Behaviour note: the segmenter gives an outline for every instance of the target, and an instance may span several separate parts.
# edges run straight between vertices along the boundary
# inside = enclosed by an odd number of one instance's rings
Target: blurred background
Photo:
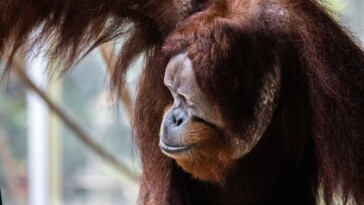
[[[107,73],[113,63],[113,54],[123,47],[121,42],[115,45],[104,45],[95,50],[79,62],[75,67],[60,78],[53,78],[44,70],[45,64],[48,60],[40,56],[16,64],[9,81],[0,85],[0,186],[4,205],[77,205],[82,204],[93,205],[136,204],[139,188],[139,177],[142,172],[137,151],[133,143],[130,123],[138,76],[144,60],[140,59],[132,66],[136,67],[128,75],[124,93],[120,99],[110,94],[109,83]],[[350,30],[357,39],[364,40],[364,0],[327,0],[326,2],[336,15],[337,19]],[[5,68],[0,62],[0,73]]]

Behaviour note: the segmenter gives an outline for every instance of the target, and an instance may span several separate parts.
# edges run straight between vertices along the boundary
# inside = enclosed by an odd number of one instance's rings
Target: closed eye
[[[178,92],[177,95],[180,99],[190,107],[192,107],[190,108],[194,107],[194,104],[186,94]]]
[[[197,116],[193,116],[192,119],[193,121],[203,123],[213,128],[216,128],[217,126],[215,124],[208,122],[202,118],[201,118]]]
[[[186,96],[180,93],[177,93],[177,95],[183,102],[187,103],[187,99]]]

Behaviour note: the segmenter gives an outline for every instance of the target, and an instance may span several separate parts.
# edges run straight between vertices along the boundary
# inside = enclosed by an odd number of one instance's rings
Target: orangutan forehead
[[[197,86],[195,74],[192,67],[192,63],[185,53],[181,54],[179,54],[173,57],[168,64],[166,68],[164,79],[164,84],[174,92],[177,92],[179,88],[180,89],[184,89],[193,90],[193,87],[198,88],[195,86]]]

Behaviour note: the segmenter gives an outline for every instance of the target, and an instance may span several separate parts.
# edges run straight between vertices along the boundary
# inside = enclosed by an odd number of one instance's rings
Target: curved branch
[[[98,144],[91,135],[90,133],[83,129],[78,124],[69,114],[66,114],[66,111],[58,106],[48,98],[46,94],[36,86],[23,70],[19,64],[15,63],[13,65],[13,70],[16,74],[22,81],[23,83],[40,96],[45,102],[59,117],[76,135],[84,144],[91,148],[94,152],[100,156],[110,164],[112,165],[123,174],[127,176],[132,180],[136,182],[139,182],[139,177],[135,175],[133,171],[126,165],[118,159],[111,153],[103,147]]]

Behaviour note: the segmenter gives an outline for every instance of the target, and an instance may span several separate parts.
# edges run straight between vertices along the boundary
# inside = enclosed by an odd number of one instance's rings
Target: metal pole
[[[49,205],[48,195],[49,197],[49,158],[48,141],[49,111],[47,106],[43,100],[35,93],[31,91],[27,91],[27,125],[28,131],[27,135],[28,143],[28,171],[29,205]],[[46,61],[43,57],[37,56],[27,62],[26,66],[30,77],[39,87],[44,88],[46,87],[47,78],[45,73]]]
[[[61,129],[59,120],[56,113],[51,112],[50,117],[50,133],[49,131],[50,136],[49,140],[50,140],[49,144],[50,160],[49,159],[50,167],[50,200],[50,205],[60,205],[62,201],[62,178],[63,180],[62,171],[62,165],[63,160],[62,156],[63,140],[60,134]],[[61,101],[62,96],[62,82],[60,78],[58,81],[52,82],[49,86],[50,92],[51,90],[50,97],[55,101]]]

